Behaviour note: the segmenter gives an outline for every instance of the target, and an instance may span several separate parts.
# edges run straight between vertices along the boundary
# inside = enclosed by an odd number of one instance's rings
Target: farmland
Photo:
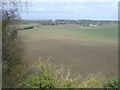
[[[37,62],[39,57],[41,57],[41,61],[46,61],[50,56],[50,62],[54,63],[56,65],[62,65],[66,67],[70,67],[71,68],[73,72],[77,73],[78,71],[80,74],[93,73],[98,72],[102,73],[108,78],[112,78],[118,75],[118,54],[117,56],[118,50],[118,33],[117,24],[106,24],[99,26],[96,27],[82,26],[75,24],[67,24],[63,25],[40,25],[40,26],[33,29],[27,30],[23,30],[19,31],[20,34],[23,38],[25,42],[25,46],[24,63],[26,63],[31,67],[33,63]]]

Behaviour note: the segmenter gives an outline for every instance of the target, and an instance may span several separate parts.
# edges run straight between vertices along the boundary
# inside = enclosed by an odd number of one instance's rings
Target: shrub
[[[74,88],[78,87],[79,83],[77,82],[80,80],[73,78],[69,79],[67,79],[62,81],[61,83],[62,83],[60,87],[61,88]]]
[[[85,79],[86,80],[83,80],[79,87],[80,88],[103,88],[103,84],[104,80],[102,75],[100,74],[96,74],[92,75],[88,75]]]
[[[106,82],[104,86],[104,88],[119,88],[120,90],[120,76],[119,78],[115,78]]]
[[[31,76],[26,80],[25,79],[24,83],[22,83],[20,87],[23,86],[21,87],[30,88],[52,88],[56,87],[56,86],[58,82],[57,77],[55,73],[51,67],[51,64],[44,64],[40,62],[39,64],[33,65],[33,68],[38,69],[40,69],[38,70],[40,71],[35,74]]]
[[[22,40],[20,35],[18,34],[17,27],[18,29],[17,24],[19,23],[20,19],[21,3],[21,1],[19,0],[12,0],[14,1],[9,0],[1,3],[2,7],[2,13],[1,11],[2,17],[2,78],[3,76],[2,81],[2,87],[5,88],[9,87],[13,86],[12,87],[17,84],[18,84],[19,80],[17,77],[20,76],[17,72],[19,72],[20,75],[22,72],[20,68],[21,68],[22,62],[22,58],[24,49],[23,44],[23,40]]]
[[[26,86],[24,87],[31,88],[54,88],[56,84],[56,77],[52,74],[47,74],[50,72],[46,71],[41,71],[43,72],[39,72],[32,76],[27,80],[26,80],[25,84],[26,82]]]
[[[79,75],[70,73],[69,68],[67,72],[65,71],[64,73],[65,68],[64,70],[63,66],[57,67],[59,66],[53,66],[52,64],[46,63],[42,63],[40,60],[39,63],[38,63],[34,65],[33,64],[33,68],[36,68],[34,69],[38,71],[36,73],[32,75],[23,82],[21,83],[19,87],[30,88],[98,88],[102,87],[102,81],[101,77],[96,77],[100,75],[96,74],[98,75],[91,75],[91,78],[90,76],[86,77],[85,78],[83,82],[82,83],[82,78],[84,78]]]

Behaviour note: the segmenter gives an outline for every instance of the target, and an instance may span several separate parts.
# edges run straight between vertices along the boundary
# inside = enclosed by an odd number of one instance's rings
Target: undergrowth
[[[34,74],[30,76],[19,85],[18,87],[29,88],[103,88],[103,85],[104,79],[102,75],[103,74],[96,73],[98,74],[91,74],[83,76],[79,74],[75,74],[71,73],[69,67],[66,71],[62,65],[61,66],[57,66],[53,65],[52,64],[48,62],[44,63],[39,60],[40,61],[33,65],[33,67],[34,69],[38,71]]]

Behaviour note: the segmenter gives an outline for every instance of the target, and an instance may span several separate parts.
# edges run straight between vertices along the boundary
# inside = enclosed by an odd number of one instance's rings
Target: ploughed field
[[[95,72],[101,73],[107,77],[108,78],[112,78],[118,75],[118,31],[117,24],[105,24],[100,26],[92,27],[86,26],[82,26],[75,24],[68,24],[64,25],[40,25],[40,26],[33,29],[27,30],[23,30],[19,32],[23,37],[25,42],[25,47],[24,62],[28,64],[30,67],[36,62],[38,62],[38,61],[41,56],[41,61],[45,61],[46,62],[48,58],[50,58],[50,62],[55,64],[56,65],[63,65],[63,66],[71,68],[73,73],[74,71],[75,73],[79,72],[80,74],[93,73],[97,73]]]

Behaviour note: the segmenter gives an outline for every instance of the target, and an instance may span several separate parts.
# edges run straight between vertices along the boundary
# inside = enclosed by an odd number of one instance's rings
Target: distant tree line
[[[50,19],[51,20],[24,20],[23,22],[24,24],[31,23],[38,23],[44,25],[53,25],[66,24],[77,24],[85,26],[89,26],[90,24],[97,25],[108,24],[113,23],[111,24],[115,24],[118,22],[116,21],[109,21],[103,20],[105,21],[95,20],[84,20],[86,19],[80,20],[76,20],[62,19],[58,19],[54,20]]]

